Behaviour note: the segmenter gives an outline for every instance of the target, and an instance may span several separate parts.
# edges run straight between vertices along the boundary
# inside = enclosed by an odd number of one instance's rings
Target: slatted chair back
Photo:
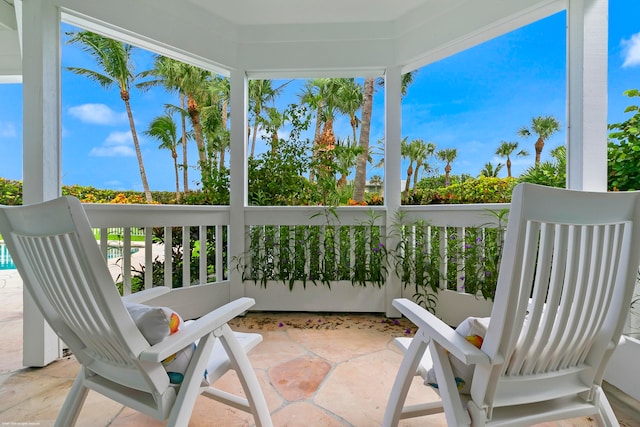
[[[523,184],[514,191],[495,298],[490,324],[481,349],[494,361],[503,362],[476,366],[471,391],[472,401],[490,417],[494,408],[548,400],[583,392],[587,394],[600,385],[607,360],[620,339],[635,285],[640,257],[640,196],[636,193],[596,193],[580,192]]]
[[[103,381],[105,387],[115,384],[148,393],[147,399],[152,406],[160,406],[152,402],[160,396],[165,409],[176,393],[169,389],[168,377],[161,363],[139,361],[136,356],[150,346],[137,328],[123,305],[109,270],[103,259],[83,208],[77,198],[63,197],[42,204],[17,207],[3,207],[0,211],[0,231],[26,287],[48,323],[69,348],[81,364],[88,368],[96,381]]]

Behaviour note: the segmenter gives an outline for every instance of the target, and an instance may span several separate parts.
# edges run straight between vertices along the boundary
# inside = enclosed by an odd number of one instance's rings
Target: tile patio
[[[249,354],[263,388],[275,427],[337,427],[346,426],[367,427],[380,425],[391,386],[402,356],[391,342],[393,337],[403,335],[414,326],[404,320],[395,322],[379,315],[299,313],[252,313],[233,321],[232,327],[239,330],[261,331],[265,340]],[[19,277],[14,272],[0,272],[0,325],[5,333],[0,348],[0,421],[3,425],[24,425],[51,426],[79,367],[71,356],[43,368],[36,369],[22,368],[22,292]],[[134,426],[139,427],[163,426],[164,424],[113,402],[91,391],[77,425],[81,427],[107,426],[112,427]],[[251,416],[208,399],[199,397],[189,427],[222,426],[252,426],[254,421]],[[609,385],[607,389],[622,426],[640,427],[640,405]],[[400,426],[447,426],[443,416],[438,415],[403,421]],[[437,395],[416,379],[408,400],[414,403],[421,399],[437,399]],[[216,383],[218,387],[232,391],[240,389],[232,372]],[[585,418],[545,424],[549,426],[590,426],[596,424]]]

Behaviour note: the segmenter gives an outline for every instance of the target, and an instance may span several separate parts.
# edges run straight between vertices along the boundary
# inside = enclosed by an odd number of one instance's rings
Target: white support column
[[[229,235],[229,247],[230,259],[241,256],[245,251],[245,217],[244,212],[248,202],[247,124],[248,104],[248,80],[244,70],[232,70],[230,80],[231,135],[230,148],[230,207],[231,213]],[[244,285],[242,281],[242,272],[232,268],[230,272],[230,298],[234,299],[244,296]]]
[[[387,214],[386,222],[388,235],[401,204],[401,153],[400,148],[402,136],[401,115],[401,97],[402,81],[401,68],[397,66],[387,67],[385,78],[385,134],[384,191]],[[399,313],[391,304],[393,299],[401,297],[402,289],[400,280],[390,268],[387,279],[386,288],[386,315],[392,317],[398,317]],[[387,243],[387,248],[396,248],[397,238],[388,238]]]
[[[607,51],[608,35],[608,0],[572,0],[568,2],[567,17],[568,24],[567,37],[567,188],[595,191],[607,191],[607,73],[608,55]]]
[[[23,1],[22,8],[23,88],[23,204],[30,204],[56,198],[61,194],[61,163],[60,74],[61,70],[60,55],[60,14],[58,8],[46,0]],[[23,365],[28,366],[43,366],[60,357],[59,340],[44,320],[32,299],[25,290],[24,296],[23,353]]]

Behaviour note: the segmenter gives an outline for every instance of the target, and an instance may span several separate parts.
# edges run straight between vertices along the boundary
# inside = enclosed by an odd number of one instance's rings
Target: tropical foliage
[[[609,125],[610,134],[609,135],[608,153],[609,163],[609,176],[608,183],[609,189],[623,191],[640,189],[640,107],[637,105],[630,105],[625,109],[625,113],[632,113],[633,115],[622,122]],[[640,91],[634,89],[623,92],[633,101],[636,98],[640,98]]]
[[[520,181],[549,186],[562,188],[566,188],[566,147],[560,146],[551,151],[551,159],[537,164],[525,170],[519,177]]]

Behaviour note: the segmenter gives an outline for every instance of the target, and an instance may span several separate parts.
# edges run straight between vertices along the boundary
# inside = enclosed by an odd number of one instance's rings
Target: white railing
[[[117,282],[121,284],[124,295],[130,293],[137,286],[147,289],[154,285],[162,285],[174,288],[226,281],[228,277],[228,265],[226,239],[229,221],[229,208],[225,206],[186,206],[152,205],[100,204],[84,204],[91,225],[95,228],[99,241],[101,250]],[[112,257],[113,248],[118,248],[118,256]],[[180,270],[176,269],[178,263],[182,264]]]
[[[484,229],[497,227],[497,213],[507,208],[506,204],[468,205],[404,206],[399,213],[389,215],[385,207],[248,207],[244,209],[245,238],[244,248],[236,249],[240,256],[230,257],[227,239],[231,208],[224,206],[114,205],[86,204],[86,211],[98,236],[102,252],[124,294],[158,284],[176,288],[186,288],[200,284],[223,283],[229,286],[230,267],[242,270],[244,282],[232,285],[245,287],[243,293],[253,295],[262,309],[285,310],[385,311],[386,301],[402,295],[424,300],[432,285],[425,277],[424,250],[431,251],[428,256],[439,261],[428,266],[440,289],[464,295],[466,280],[478,274],[478,261],[459,254],[472,255],[469,238],[487,241]],[[301,307],[286,294],[276,297],[274,291],[280,287],[290,291],[309,285],[329,291],[327,296],[312,298],[318,305],[306,301]],[[351,288],[362,302],[356,305],[335,290],[341,287]],[[448,311],[447,296],[438,296],[438,304]],[[364,292],[377,295],[372,303],[359,294]],[[274,304],[261,305],[261,297],[274,299]],[[383,285],[388,283],[399,291],[388,292]],[[403,287],[399,282],[412,283],[411,287]],[[424,284],[420,290],[414,284],[419,282]],[[111,259],[114,249],[120,251]],[[170,235],[172,245],[166,244]],[[473,255],[487,255],[476,251]]]

